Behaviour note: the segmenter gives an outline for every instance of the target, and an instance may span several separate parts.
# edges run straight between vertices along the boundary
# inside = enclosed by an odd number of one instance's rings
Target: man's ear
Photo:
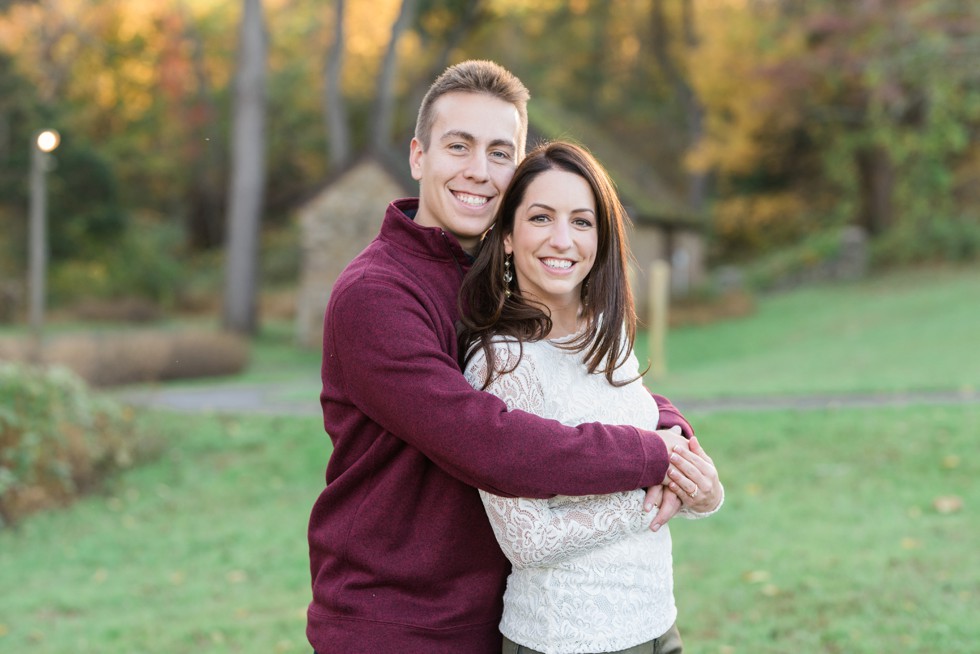
[[[411,172],[413,179],[420,180],[422,176],[422,158],[425,154],[421,143],[418,139],[413,137],[411,141],[410,150],[410,155],[409,159]]]

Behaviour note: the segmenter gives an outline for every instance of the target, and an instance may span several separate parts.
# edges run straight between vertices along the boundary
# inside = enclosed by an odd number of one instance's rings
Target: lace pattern
[[[557,496],[548,500],[500,497],[480,491],[497,540],[514,567],[506,586],[501,632],[514,641],[549,654],[621,650],[664,634],[676,618],[672,579],[671,539],[667,526],[653,534],[647,528],[653,516],[642,511],[643,489],[630,492],[579,497]],[[610,385],[602,374],[589,375],[579,354],[568,352],[547,341],[525,343],[518,368],[493,380],[487,390],[501,398],[510,409],[522,409],[572,426],[595,421],[611,424],[629,424],[654,431],[659,417],[656,403],[638,380],[620,388]],[[512,368],[520,351],[518,344],[502,340],[495,344],[498,370]],[[480,354],[471,361],[464,374],[473,386],[481,387],[488,362]],[[616,379],[631,379],[637,375],[638,363],[633,353],[616,374]]]

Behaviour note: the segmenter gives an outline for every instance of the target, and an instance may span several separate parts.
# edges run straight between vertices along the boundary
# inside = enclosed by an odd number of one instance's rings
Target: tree
[[[391,140],[393,125],[393,117],[395,106],[395,75],[397,67],[397,53],[398,43],[402,34],[410,27],[414,18],[417,0],[403,0],[398,16],[392,27],[391,35],[378,78],[378,83],[371,134],[372,146],[380,150],[388,146]]]
[[[690,84],[683,69],[671,54],[671,30],[664,7],[664,0],[653,0],[651,7],[652,38],[651,42],[654,58],[663,74],[672,86],[675,96],[682,106],[687,124],[688,138],[688,146],[691,150],[698,146],[703,134],[703,108],[694,88]],[[697,47],[692,0],[682,0],[681,10],[680,40],[685,49],[693,49]],[[690,174],[688,197],[689,202],[694,209],[700,211],[705,204],[707,188],[707,172],[696,170]]]
[[[324,83],[324,100],[325,120],[328,138],[328,156],[332,169],[340,168],[351,156],[351,137],[346,106],[341,87],[341,75],[345,42],[344,31],[345,0],[335,0],[335,9],[333,39],[325,62]]]
[[[245,0],[240,29],[238,67],[235,84],[233,131],[231,147],[231,178],[228,190],[228,206],[224,311],[224,328],[240,333],[254,334],[257,329],[257,314],[259,239],[264,198],[265,168],[266,73],[267,40],[262,13],[261,0]]]

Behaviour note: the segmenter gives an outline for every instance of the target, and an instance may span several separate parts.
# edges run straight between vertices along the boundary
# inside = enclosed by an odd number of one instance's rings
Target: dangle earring
[[[509,298],[511,295],[510,285],[513,279],[513,273],[511,270],[511,257],[509,254],[505,260],[503,278],[505,289],[505,297]]]

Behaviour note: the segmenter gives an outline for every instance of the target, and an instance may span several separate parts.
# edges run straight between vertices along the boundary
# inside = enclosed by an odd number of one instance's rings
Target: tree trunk
[[[233,133],[231,147],[231,177],[228,193],[228,210],[226,250],[226,271],[224,309],[224,328],[240,333],[253,334],[257,331],[257,314],[259,238],[264,196],[265,170],[266,59],[267,41],[262,13],[261,0],[245,0],[241,25],[233,113]]]
[[[870,147],[858,151],[855,156],[859,180],[859,190],[860,204],[857,222],[869,236],[873,237],[882,234],[893,222],[893,212],[892,195],[894,183],[894,171],[888,154],[882,147]]]
[[[328,141],[328,159],[333,170],[340,169],[351,157],[351,137],[346,105],[341,88],[341,78],[345,40],[344,33],[345,0],[335,0],[334,37],[325,62],[324,81],[324,101],[325,119]]]
[[[189,118],[192,129],[191,133],[196,142],[192,178],[189,192],[190,198],[187,216],[187,232],[192,246],[196,248],[210,248],[219,246],[224,241],[224,232],[221,219],[223,206],[221,147],[222,140],[217,121],[218,112],[210,80],[207,73],[203,42],[200,34],[191,22],[187,21],[186,37],[191,45],[193,69],[197,84],[196,96],[193,101]]]
[[[397,66],[397,47],[401,36],[411,24],[416,10],[417,0],[403,0],[398,16],[392,27],[391,35],[379,74],[372,126],[372,146],[376,149],[381,150],[387,147],[391,142],[392,138],[395,103],[395,77]]]
[[[694,148],[703,137],[703,109],[695,91],[685,78],[683,73],[670,54],[670,29],[667,23],[663,0],[653,0],[651,6],[652,28],[652,44],[654,57],[662,71],[674,88],[685,114],[688,134],[688,148]],[[695,211],[701,211],[705,204],[707,189],[707,174],[703,172],[690,173],[688,184],[688,202]],[[685,45],[689,50],[698,46],[694,23],[694,14],[691,0],[682,0],[682,34]]]

